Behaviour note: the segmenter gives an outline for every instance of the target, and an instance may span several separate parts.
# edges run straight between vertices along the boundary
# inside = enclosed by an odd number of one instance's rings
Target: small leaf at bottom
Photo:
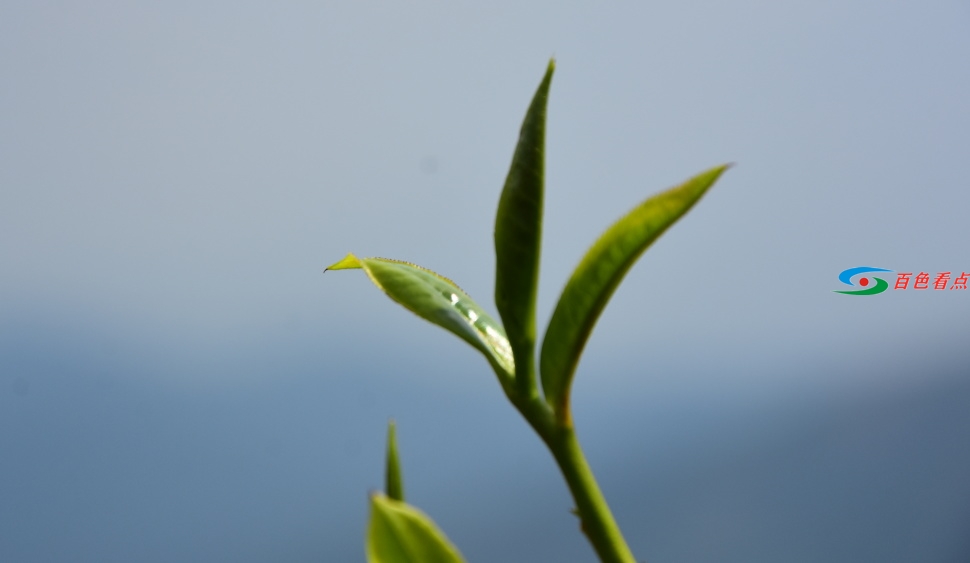
[[[369,563],[463,563],[463,558],[454,546],[427,515],[403,502],[394,500],[376,492],[371,497],[371,512],[366,541],[366,554]]]

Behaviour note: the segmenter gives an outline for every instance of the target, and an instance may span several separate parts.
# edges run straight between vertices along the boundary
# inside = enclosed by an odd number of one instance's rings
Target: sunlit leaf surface
[[[381,258],[358,258],[349,253],[345,258],[331,266],[327,270],[363,269],[374,284],[383,290],[392,299],[419,316],[452,332],[482,352],[501,378],[508,380],[514,377],[515,366],[510,345],[503,328],[452,281],[429,270],[409,263]]]

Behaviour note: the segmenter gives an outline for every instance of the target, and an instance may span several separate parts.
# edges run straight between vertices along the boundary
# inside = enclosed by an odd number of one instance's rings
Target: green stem
[[[512,399],[514,404],[547,445],[558,465],[573,496],[581,523],[581,529],[590,542],[602,563],[637,563],[622,534],[598,485],[577,438],[573,427],[556,420],[548,406],[542,401],[520,401]]]
[[[546,442],[562,472],[576,503],[583,530],[603,563],[637,563],[624,539],[583,453],[573,428],[558,428],[553,440]]]

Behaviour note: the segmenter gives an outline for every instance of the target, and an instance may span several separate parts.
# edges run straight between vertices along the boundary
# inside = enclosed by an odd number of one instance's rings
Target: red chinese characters
[[[970,273],[966,272],[961,272],[959,276],[952,279],[952,283],[947,287],[948,284],[951,280],[951,272],[939,272],[933,278],[932,285],[934,290],[959,289],[966,290],[968,281],[970,281]],[[894,286],[894,290],[905,290],[910,288],[909,284],[913,275],[913,272],[897,272],[897,278]],[[929,289],[930,281],[930,274],[926,272],[920,272],[915,278],[912,289],[919,290],[924,290]]]
[[[957,289],[967,290],[968,275],[970,275],[966,272],[961,272],[961,275],[955,279],[949,290]]]

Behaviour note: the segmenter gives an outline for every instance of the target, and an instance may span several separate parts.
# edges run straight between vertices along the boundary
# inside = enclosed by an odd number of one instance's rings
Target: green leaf
[[[668,228],[690,209],[730,165],[722,165],[706,171],[682,184],[648,199],[611,226],[590,248],[570,278],[555,309],[544,339],[540,355],[540,370],[543,389],[547,400],[560,420],[570,423],[569,398],[572,379],[582,351],[599,316],[622,279],[640,255]]]
[[[509,342],[502,327],[453,282],[427,269],[405,262],[380,258],[368,258],[360,259],[349,253],[345,258],[326,269],[331,270],[362,268],[373,283],[395,301],[419,316],[452,332],[483,353],[505,384],[514,376],[515,366]]]
[[[520,371],[519,380],[522,385],[532,385],[536,331],[535,324],[535,307],[539,270],[543,200],[544,166],[544,146],[547,100],[555,63],[551,60],[524,119],[510,169],[501,195],[496,218],[494,237],[496,253],[496,305],[508,334],[516,363]]]
[[[388,424],[387,446],[386,459],[386,492],[389,498],[399,501],[405,501],[403,483],[396,440],[396,426],[393,420],[390,420]]]
[[[415,508],[377,493],[371,495],[371,514],[367,534],[366,549],[368,563],[463,563],[462,556],[428,516]]]

